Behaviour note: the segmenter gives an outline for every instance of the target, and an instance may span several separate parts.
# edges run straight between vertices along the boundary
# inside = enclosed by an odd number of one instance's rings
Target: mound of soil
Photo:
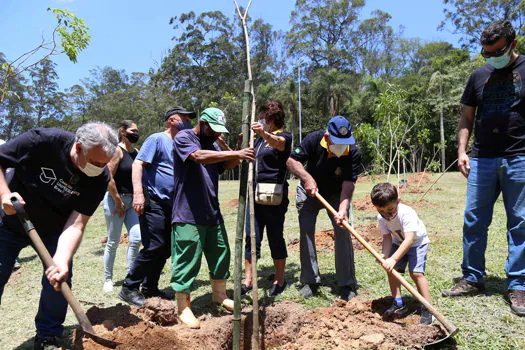
[[[355,229],[364,239],[368,243],[376,250],[381,250],[382,238],[378,225],[374,223],[375,224],[355,226]],[[334,230],[324,229],[326,230],[320,230],[315,232],[315,241],[317,252],[330,252],[334,250]],[[295,251],[300,251],[300,243],[299,239],[294,239],[288,242],[288,249]],[[354,250],[361,250],[365,249],[363,245],[352,236],[352,241]]]
[[[197,330],[191,330],[177,323],[176,308],[175,303],[157,298],[146,299],[145,309],[140,309],[121,304],[105,309],[93,307],[87,311],[87,315],[92,323],[97,335],[107,339],[121,343],[116,349],[185,349],[189,350],[204,349],[228,349],[231,345],[233,329],[233,316],[215,317],[206,315],[201,317],[201,328]],[[105,348],[91,339],[83,336],[82,332],[78,331],[73,334],[73,349],[99,350]]]
[[[374,206],[371,201],[370,196],[366,195],[360,198],[359,198],[352,201],[353,208],[358,209],[356,210],[363,211],[374,212],[377,210]]]
[[[398,348],[419,349],[423,345],[445,337],[445,331],[438,325],[418,325],[419,317],[416,313],[417,302],[411,301],[407,305],[413,313],[403,319],[385,320],[381,315],[392,303],[391,297],[374,300],[363,300],[355,297],[348,303],[338,299],[333,306],[309,310],[305,310],[302,305],[291,302],[280,302],[260,309],[260,349],[280,348],[287,349],[347,349],[354,348],[381,349],[385,350]],[[88,316],[95,325],[95,330],[99,336],[121,343],[116,349],[231,349],[233,330],[233,315],[219,317],[207,315],[200,316],[201,328],[195,331],[180,325],[162,326],[150,320],[141,318],[149,314],[135,308],[119,304],[113,307],[105,309],[94,307],[88,310]],[[241,349],[251,349],[252,316],[250,308],[245,308],[243,312],[241,328]],[[105,349],[89,338],[82,338],[81,332],[74,332],[73,349]],[[159,302],[146,304],[146,309],[159,308]],[[170,305],[165,304],[160,307],[165,312]]]
[[[368,243],[377,251],[381,252],[382,242],[382,236],[379,228],[376,222],[368,225],[359,225],[354,228],[364,239]],[[366,248],[352,236],[352,241],[354,250],[362,250]]]
[[[239,203],[239,199],[238,198],[234,198],[222,204],[222,207],[227,208],[238,208]]]
[[[384,320],[380,315],[391,305],[392,299],[389,297],[372,301],[368,301],[356,298],[348,302],[337,300],[332,307],[314,309],[307,311],[301,305],[291,302],[278,303],[265,308],[262,313],[260,348],[265,349],[275,348],[292,349],[348,349],[352,348],[367,349],[393,349],[401,347],[411,349],[418,349],[423,345],[445,337],[445,332],[437,325],[419,325],[419,315],[413,314],[405,318],[392,321]],[[244,328],[244,349],[249,349],[251,337],[251,325],[249,315]],[[412,309],[418,305],[408,305]]]

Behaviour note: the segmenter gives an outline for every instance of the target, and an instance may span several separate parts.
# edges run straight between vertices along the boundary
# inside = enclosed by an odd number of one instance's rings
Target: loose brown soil
[[[222,203],[222,207],[227,208],[238,208],[239,200],[238,198],[235,198],[228,201],[223,204]]]
[[[378,227],[376,223],[368,225],[360,225],[355,227],[356,231],[362,236],[365,241],[371,245],[374,249],[378,250],[381,248],[382,238]],[[322,230],[315,232],[315,242],[317,251],[330,252],[334,250],[334,230]],[[288,249],[295,251],[300,251],[300,243],[299,239],[293,239],[288,244]],[[352,236],[352,241],[354,250],[361,250],[365,249],[363,245]]]
[[[412,302],[407,305],[413,312],[404,319],[392,320],[384,320],[381,315],[392,302],[391,297],[374,300],[363,300],[357,297],[349,302],[337,300],[333,306],[329,307],[306,310],[299,304],[291,302],[281,302],[260,309],[260,349],[280,348],[285,349],[339,349],[361,348],[373,349],[393,349],[401,347],[411,349],[419,349],[423,345],[445,337],[445,331],[438,325],[418,325],[419,317],[416,313],[417,303]],[[106,309],[94,307],[88,310],[88,316],[93,323],[96,331],[99,336],[122,343],[116,349],[230,349],[232,344],[233,324],[233,317],[229,315],[220,317],[208,315],[201,316],[201,330],[192,330],[178,324],[172,324],[172,319],[167,320],[168,324],[152,321],[149,312],[157,313],[160,309],[164,314],[171,306],[173,313],[176,307],[172,302],[147,302],[145,311],[120,304]],[[252,326],[250,308],[244,308],[242,320],[241,348],[250,349]],[[81,332],[74,332],[74,349],[105,349],[89,338],[81,338]]]
[[[375,212],[376,212],[376,209],[372,203],[369,195],[366,195],[362,197],[354,200],[353,199],[352,204],[353,208],[360,211]]]
[[[126,231],[126,233],[122,234],[119,241],[119,244],[129,244],[129,235]]]

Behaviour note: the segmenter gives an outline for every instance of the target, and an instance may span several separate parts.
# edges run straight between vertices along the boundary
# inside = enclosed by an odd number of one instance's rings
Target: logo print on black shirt
[[[57,179],[57,178],[53,170],[53,169],[43,167],[41,168],[42,172],[40,175],[40,180],[44,183],[48,184],[53,185]]]

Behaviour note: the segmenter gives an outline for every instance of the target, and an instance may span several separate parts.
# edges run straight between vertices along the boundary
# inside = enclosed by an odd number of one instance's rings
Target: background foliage
[[[324,128],[330,116],[341,115],[350,118],[364,157],[364,171],[374,173],[399,172],[398,165],[404,162],[406,171],[420,171],[432,165],[449,166],[456,158],[456,129],[461,106],[459,101],[470,72],[485,63],[478,53],[478,39],[485,24],[499,18],[507,18],[514,24],[520,39],[523,33],[523,18],[524,0],[484,0],[480,1],[442,0],[446,6],[441,27],[462,34],[460,49],[447,42],[426,42],[419,38],[404,38],[402,28],[392,28],[389,13],[377,10],[367,19],[361,13],[365,0],[297,0],[290,17],[292,23],[288,32],[276,31],[263,19],[248,19],[252,48],[253,76],[258,107],[270,98],[280,100],[286,108],[287,117],[286,128],[294,134],[294,144],[298,144],[298,120],[300,111],[302,118],[302,136],[312,131]],[[95,67],[75,85],[60,92],[57,84],[58,78],[52,56],[45,58],[22,73],[6,77],[7,69],[0,70],[0,81],[8,80],[8,92],[0,106],[0,139],[10,139],[33,127],[40,126],[51,127],[56,126],[73,131],[83,122],[99,120],[117,126],[120,120],[132,119],[140,126],[142,135],[146,136],[162,128],[164,113],[169,106],[181,105],[199,112],[209,106],[217,106],[228,114],[229,142],[233,147],[240,129],[242,88],[246,74],[244,42],[240,20],[219,11],[191,12],[165,16],[173,31],[171,48],[159,64],[146,72],[129,72],[113,67]],[[65,54],[86,48],[89,38],[84,22],[70,13],[55,9]],[[298,68],[300,64],[301,68],[301,112],[298,105]],[[12,62],[4,54],[0,53],[0,65]],[[443,113],[444,139],[440,138],[440,117]],[[525,52],[521,39],[517,50]]]

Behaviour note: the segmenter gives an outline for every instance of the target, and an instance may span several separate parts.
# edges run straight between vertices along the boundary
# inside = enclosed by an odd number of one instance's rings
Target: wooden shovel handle
[[[422,304],[439,320],[451,335],[454,335],[458,330],[458,328],[450,322],[436,309],[413,287],[408,283],[398,271],[392,270],[390,273]],[[366,248],[382,265],[385,261],[382,256],[354,229],[350,226],[346,220],[343,222],[343,226]],[[337,215],[337,211],[317,192],[315,196],[334,216]]]
[[[36,231],[25,210],[16,197],[12,196],[11,201],[16,211],[18,217],[27,234],[31,240],[36,251],[46,267],[56,266],[55,262]],[[75,314],[82,328],[85,332],[95,334],[95,332],[90,322],[81,306],[74,296],[69,286],[66,281],[61,281],[60,286],[61,292]]]

